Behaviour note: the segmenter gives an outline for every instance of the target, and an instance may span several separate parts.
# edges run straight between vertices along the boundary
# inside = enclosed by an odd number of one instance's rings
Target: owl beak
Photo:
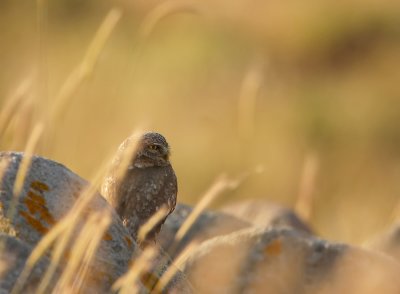
[[[162,146],[162,151],[163,157],[167,162],[168,160],[170,155],[170,151],[168,147],[166,147]]]

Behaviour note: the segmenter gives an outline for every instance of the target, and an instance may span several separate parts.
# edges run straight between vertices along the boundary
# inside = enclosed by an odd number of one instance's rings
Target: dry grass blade
[[[175,14],[183,12],[195,13],[199,13],[200,11],[197,6],[193,3],[187,1],[173,0],[167,0],[154,7],[145,17],[139,28],[138,33],[139,37],[137,49],[134,54],[133,60],[137,63],[142,60],[144,47],[146,43],[148,38],[162,19]],[[121,84],[130,84],[137,79],[137,75],[141,73],[137,69],[137,65],[135,67],[128,69],[128,73],[125,75],[125,79],[121,80]],[[123,87],[118,87],[116,88],[120,89]]]
[[[8,143],[6,147],[7,150],[20,150],[25,148],[26,144],[26,140],[31,136],[32,132],[32,127],[35,121],[33,119],[35,103],[33,95],[27,95],[21,102],[18,106],[18,110],[13,116],[5,133],[4,132],[4,137],[8,139]],[[41,145],[43,144],[43,139],[45,134],[43,131],[40,140],[36,147],[36,150],[40,150]],[[43,123],[44,127],[46,125],[42,122],[44,121],[37,120],[37,122]]]
[[[39,123],[35,125],[35,126],[28,140],[25,150],[24,155],[20,163],[14,184],[13,191],[13,198],[11,203],[10,208],[7,213],[7,218],[12,219],[14,215],[15,211],[16,203],[20,194],[28,171],[30,166],[33,154],[43,130],[43,124]]]
[[[24,155],[21,161],[16,178],[13,189],[13,193],[14,197],[18,197],[22,189],[24,180],[29,168],[35,148],[39,140],[44,128],[43,124],[39,123],[35,125],[35,126],[28,140],[24,153]]]
[[[105,232],[111,223],[112,219],[110,210],[104,215],[102,215],[100,220],[98,224],[95,223],[92,230],[96,230],[97,234],[94,235],[90,241],[82,261],[83,267],[82,265],[79,272],[77,275],[79,278],[74,285],[73,289],[80,289],[84,280],[83,278],[86,277],[87,272],[89,268],[90,263],[98,247]]]
[[[263,69],[259,60],[256,60],[249,68],[243,80],[239,98],[238,103],[238,131],[241,138],[245,139],[249,139],[253,136],[254,132],[255,119],[256,103],[257,96],[262,83],[264,77],[263,73]]]
[[[168,212],[167,207],[163,206],[144,224],[139,228],[138,236],[138,240],[140,241],[144,241],[145,240],[148,233],[163,219],[167,216]]]
[[[74,245],[71,249],[72,254],[69,259],[65,269],[56,286],[56,291],[62,293],[66,291],[78,292],[85,278],[88,267],[105,231],[108,227],[111,221],[111,217],[110,213],[106,214],[104,210],[90,215],[85,225],[78,236]]]
[[[20,276],[11,293],[20,293],[29,275],[37,261],[41,258],[54,242],[57,242],[53,252],[51,263],[39,287],[41,291],[45,291],[61,259],[74,230],[75,227],[86,207],[95,196],[97,192],[95,186],[100,182],[104,175],[104,171],[108,169],[109,161],[105,161],[107,162],[100,168],[98,173],[94,178],[93,185],[88,186],[88,188],[83,191],[81,195],[66,216],[55,224],[52,228],[38,243],[33,250],[26,263],[25,267]]]
[[[175,238],[175,242],[179,242],[187,232],[207,206],[219,195],[224,191],[228,189],[235,189],[239,184],[241,180],[232,180],[228,179],[226,175],[221,175],[215,182],[205,194],[197,204],[193,210],[177,232]]]
[[[295,210],[302,219],[306,221],[310,220],[312,214],[313,202],[313,196],[315,188],[315,184],[319,166],[318,157],[312,153],[307,156],[305,160],[300,182],[299,194],[297,200],[295,207]]]
[[[147,38],[152,32],[157,24],[164,18],[170,15],[181,12],[185,12],[198,13],[199,11],[198,7],[194,3],[190,3],[187,1],[182,1],[175,0],[171,1],[166,1],[158,5],[147,15],[142,24],[140,28],[139,33],[142,38]]]
[[[53,251],[51,263],[44,278],[39,286],[38,293],[44,293],[52,278],[56,270],[57,266],[61,260],[65,252],[76,227],[84,212],[84,210],[96,194],[96,190],[93,186],[89,186],[78,200],[74,206],[63,220],[61,225],[65,230],[56,230],[59,234],[59,238]],[[39,246],[41,241],[38,246],[41,250],[36,253],[36,256],[40,258],[48,248],[47,246]],[[73,248],[70,260],[79,260],[80,256],[76,257],[74,256],[79,254]],[[101,229],[95,227],[94,231],[98,232]],[[94,238],[90,232],[87,236],[91,236],[91,240],[93,241],[92,237]],[[46,245],[51,245],[51,242],[46,241]],[[92,220],[90,219],[96,215],[91,215],[88,220]],[[99,226],[96,221],[95,226]],[[41,239],[46,239],[47,235]],[[105,221],[108,218],[106,214]],[[89,224],[87,220],[86,225]]]
[[[122,15],[122,11],[120,9],[114,8],[108,14],[99,28],[92,41],[81,64],[72,72],[64,83],[56,97],[55,103],[52,108],[50,121],[57,117],[61,111],[65,108],[67,101],[85,79],[92,73],[101,51],[109,37]]]
[[[36,14],[37,36],[37,47],[38,69],[36,85],[37,89],[37,97],[40,102],[36,103],[35,116],[36,114],[35,120],[41,120],[47,118],[47,108],[40,106],[49,104],[48,85],[48,67],[47,63],[48,53],[47,47],[48,42],[47,38],[48,24],[48,0],[36,0]]]
[[[7,169],[10,162],[9,159],[2,159],[4,160],[0,161],[0,188],[3,180],[3,176],[6,170]],[[2,252],[4,248],[4,243],[2,242],[0,242],[0,252]],[[1,204],[0,203],[0,212],[3,208]]]
[[[0,163],[0,184],[3,178],[3,176],[6,170],[7,169],[10,162],[11,161],[7,160],[3,159]]]
[[[129,271],[124,275],[117,280],[112,287],[112,290],[117,292],[121,294],[128,293],[137,293],[139,289],[139,285],[140,277],[142,273],[149,270],[152,264],[154,259],[158,255],[158,250],[152,246],[148,246],[142,253],[135,261]]]
[[[188,245],[179,255],[174,261],[173,264],[175,266],[170,266],[168,269],[162,276],[159,280],[154,290],[155,293],[165,293],[164,289],[173,278],[177,272],[183,268],[183,266],[193,251],[197,248],[198,244],[194,242]]]
[[[221,175],[204,195],[194,208],[177,232],[174,239],[174,243],[171,245],[170,252],[174,252],[177,248],[177,246],[182,239],[187,233],[196,221],[201,214],[212,201],[223,192],[226,190],[233,190],[237,188],[243,181],[252,175],[261,173],[265,170],[261,165],[252,170],[244,172],[238,176],[234,179],[228,179],[226,175]]]
[[[97,187],[100,186],[105,174],[111,169],[111,160],[112,156],[109,156],[99,169],[97,174],[92,179],[92,184],[87,187],[82,193],[74,205],[64,218],[57,222],[52,228],[39,242],[32,252],[27,261],[26,265],[17,282],[12,292],[13,293],[20,293],[25,282],[34,266],[41,256],[43,256],[53,243],[57,242],[53,252],[51,263],[39,287],[40,291],[45,291],[55,272],[56,268],[60,261],[71,237],[75,227],[88,204],[93,200],[97,192]],[[136,149],[136,144],[132,144],[125,153],[119,168],[118,172],[122,175],[126,172],[131,156]],[[132,132],[134,135],[143,133],[141,131]],[[86,255],[86,261],[91,255]],[[82,268],[83,272],[87,270]]]
[[[35,247],[27,260],[26,264],[15,285],[11,293],[15,294],[20,293],[33,267],[39,260],[43,256],[45,251],[51,246],[56,239],[68,226],[68,222],[62,220],[55,225],[40,241]]]
[[[0,139],[4,134],[4,133],[12,118],[15,114],[21,102],[23,97],[27,94],[32,85],[32,81],[28,78],[29,79],[24,80],[17,88],[15,92],[11,94],[7,100],[6,104],[2,107],[2,110],[0,114]]]
[[[121,154],[118,154],[117,162],[115,162],[111,163],[110,168],[111,169],[115,168],[114,173],[114,175],[117,180],[118,181],[123,178],[128,170],[129,166],[131,163],[132,158],[136,151],[138,146],[139,140],[138,140],[142,135],[144,133],[142,129],[136,129],[130,136],[131,139],[126,147]],[[118,164],[115,167],[114,164]]]
[[[84,71],[86,75],[90,74],[93,69],[95,65],[99,55],[105,44],[115,27],[122,15],[122,11],[117,8],[113,8],[108,14],[99,28],[87,51],[85,56],[81,65],[82,70]]]
[[[73,227],[69,226],[66,226],[64,231],[59,237],[52,252],[51,262],[35,294],[40,294],[45,293],[47,288],[50,283],[53,276],[57,269],[57,267],[64,253],[73,232]],[[36,256],[39,258],[44,254],[39,252]],[[32,268],[34,264],[31,264]]]

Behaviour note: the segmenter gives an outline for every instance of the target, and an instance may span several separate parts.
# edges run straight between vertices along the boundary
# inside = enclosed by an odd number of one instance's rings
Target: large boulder
[[[34,247],[42,238],[57,222],[67,215],[78,199],[82,196],[90,184],[59,163],[37,156],[33,156],[29,169],[25,177],[21,191],[18,195],[13,195],[14,185],[23,154],[15,152],[1,152],[0,157],[0,166],[5,166],[4,170],[0,172],[0,215],[0,232],[15,236],[29,246]],[[83,285],[83,293],[108,293],[113,283],[128,270],[131,260],[137,257],[141,252],[136,243],[130,236],[117,214],[99,193],[95,192],[94,196],[86,206],[82,213],[77,216],[71,240],[60,263],[61,267],[66,264],[73,258],[72,246],[78,241],[79,234],[90,216],[95,212],[108,212],[111,216],[111,223],[102,236],[94,257],[88,268],[88,276]],[[157,265],[153,267],[158,271],[150,273],[153,279],[161,276],[171,263],[167,256],[161,254],[162,266]],[[186,283],[182,274],[177,277],[171,285],[185,288]],[[52,254],[48,250],[47,254]]]
[[[298,217],[297,214],[290,209],[281,205],[261,200],[247,200],[229,204],[221,208],[222,212],[226,213],[248,222],[255,226],[263,228],[268,227],[285,227],[292,228],[309,234],[313,233],[311,227]]]
[[[251,226],[247,222],[227,214],[219,212],[207,211],[202,212],[195,222],[193,224],[188,231],[178,243],[175,243],[175,236],[176,234],[193,210],[191,206],[181,203],[176,206],[174,211],[166,220],[158,236],[158,241],[163,248],[173,257],[180,253],[189,243],[194,241],[199,242],[218,236],[224,235]]]
[[[220,237],[212,239],[201,244],[191,255],[185,265],[184,272],[198,293],[301,293],[361,293],[365,294],[382,293],[400,293],[400,281],[398,277],[400,266],[391,259],[385,256],[346,245],[331,243],[291,229],[269,229],[251,228]]]
[[[0,293],[10,293],[23,270],[26,262],[33,248],[15,237],[4,234],[0,234]],[[36,264],[27,278],[27,281],[21,289],[21,292],[26,293],[34,293],[34,291],[38,286],[42,279],[46,271],[49,264],[49,260],[47,257],[43,256]],[[57,273],[51,283],[54,287],[55,280],[59,273]]]
[[[35,246],[50,229],[62,218],[66,215],[89,185],[89,183],[59,163],[37,156],[33,156],[21,190],[20,195],[13,195],[14,185],[23,154],[14,152],[0,153],[0,163],[7,163],[1,180],[0,199],[1,206],[0,217],[1,230],[5,233],[13,233],[17,237],[31,246]],[[115,212],[111,209],[106,201],[100,194],[96,194],[87,206],[78,222],[72,238],[71,247],[77,239],[81,229],[90,213],[94,211],[110,211],[112,218],[111,224],[100,242],[98,250],[89,270],[91,279],[90,283],[97,286],[103,290],[109,289],[114,281],[127,270],[130,259],[137,249],[136,243],[132,240]],[[67,251],[67,256],[74,253]]]

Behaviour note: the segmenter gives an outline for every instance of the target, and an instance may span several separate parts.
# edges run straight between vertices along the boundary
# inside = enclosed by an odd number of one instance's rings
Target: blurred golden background
[[[326,238],[354,243],[360,243],[390,223],[400,194],[400,1],[304,1],[300,2],[227,0],[201,1],[157,1],[153,0],[111,1],[94,0],[24,1],[1,0],[0,5],[0,113],[14,100],[21,98],[1,137],[0,146],[1,150],[23,150],[36,122],[45,121],[45,131],[36,153],[62,163],[86,179],[90,179],[101,165],[134,129],[140,127],[164,134],[172,147],[172,162],[178,177],[180,202],[195,204],[218,175],[225,173],[235,176],[260,166],[264,167],[264,173],[251,175],[238,189],[219,198],[214,207],[242,199],[258,198],[281,203],[293,207],[304,190],[314,197],[310,221],[320,235]],[[92,42],[102,23],[109,29],[109,36],[104,32],[104,46]],[[57,99],[61,101],[60,111],[50,114]],[[113,24],[107,23],[110,12],[114,20]]]

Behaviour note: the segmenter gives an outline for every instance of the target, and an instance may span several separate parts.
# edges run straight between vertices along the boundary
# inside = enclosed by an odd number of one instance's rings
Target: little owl
[[[109,203],[113,206],[134,239],[137,240],[138,231],[140,227],[148,221],[161,207],[166,206],[168,216],[174,209],[176,204],[177,192],[177,179],[173,169],[169,161],[170,151],[169,146],[165,138],[160,134],[153,132],[143,134],[140,138],[133,136],[128,138],[121,144],[113,161],[112,167],[111,171],[105,179],[102,188],[103,194]],[[118,169],[123,161],[123,156],[132,145],[136,149],[130,159],[126,170],[118,180]],[[146,243],[154,240],[166,218],[166,215],[147,235],[144,241]]]

